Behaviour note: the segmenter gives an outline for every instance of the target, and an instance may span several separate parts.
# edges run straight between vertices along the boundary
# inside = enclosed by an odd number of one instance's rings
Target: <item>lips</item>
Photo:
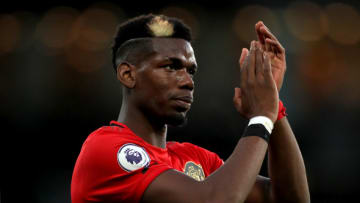
[[[176,97],[172,99],[174,100],[178,110],[182,111],[189,110],[193,101],[193,97],[189,96],[178,96],[180,97]]]
[[[177,100],[187,103],[191,105],[192,101],[193,103],[193,98],[190,96],[180,96],[182,97],[177,97],[173,99]]]

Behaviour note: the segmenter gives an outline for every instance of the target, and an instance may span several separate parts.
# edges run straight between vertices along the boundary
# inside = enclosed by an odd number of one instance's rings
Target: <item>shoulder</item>
[[[168,149],[169,148],[178,149],[180,148],[185,149],[189,148],[188,149],[198,148],[199,146],[196,145],[188,142],[179,142],[173,141],[168,141],[167,144]]]
[[[186,174],[187,168],[198,168],[198,166],[202,168],[206,178],[209,175],[222,165],[223,163],[222,159],[215,153],[197,145],[187,142],[180,143],[176,142],[169,142],[168,144],[168,148],[171,152],[172,153],[180,159],[184,161],[184,171]]]
[[[82,171],[86,168],[87,174],[92,173],[98,175],[95,177],[104,176],[107,174],[122,174],[126,175],[130,172],[135,171],[141,168],[149,166],[151,159],[145,147],[143,142],[139,137],[125,129],[114,126],[103,126],[90,134],[84,143],[82,147],[76,163],[78,170]]]
[[[162,164],[156,164],[152,162],[145,144],[140,138],[128,130],[113,126],[104,126],[91,133],[85,142],[77,159],[74,170],[72,180],[72,194],[76,200],[77,197],[94,199],[95,198],[102,200],[110,200],[118,202],[139,202],[143,193],[149,184],[160,174],[170,168],[166,165]]]
[[[84,143],[84,145],[90,145],[94,144],[97,146],[101,145],[114,144],[126,143],[128,141],[136,140],[136,136],[132,133],[126,129],[115,126],[102,126],[96,130],[91,133],[87,138]]]
[[[115,166],[121,163],[120,161],[122,157],[127,152],[129,156],[131,155],[136,151],[135,155],[144,151],[146,151],[141,147],[142,143],[141,139],[131,132],[124,128],[120,128],[116,126],[103,126],[91,133],[85,141],[81,149],[79,156],[80,160],[78,161],[81,163],[88,163],[91,165],[98,165],[98,167],[102,166],[104,167]],[[147,159],[142,161],[150,161]]]
[[[221,158],[215,153],[211,151],[197,145],[187,142],[180,143],[178,142],[168,142],[168,149],[175,153],[180,155],[183,156],[185,155],[198,158],[200,160],[207,163],[210,162],[216,161],[222,164],[223,162]]]
[[[192,153],[196,152],[199,153],[214,153],[204,148],[194,144],[187,142],[181,142],[183,143],[175,142],[168,142],[167,145],[168,148],[173,151],[177,151],[179,150]]]

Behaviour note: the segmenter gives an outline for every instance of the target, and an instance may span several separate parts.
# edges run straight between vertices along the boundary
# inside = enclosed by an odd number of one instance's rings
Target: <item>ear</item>
[[[125,62],[122,63],[117,66],[117,77],[120,82],[126,87],[130,89],[135,88],[136,78],[135,66]]]

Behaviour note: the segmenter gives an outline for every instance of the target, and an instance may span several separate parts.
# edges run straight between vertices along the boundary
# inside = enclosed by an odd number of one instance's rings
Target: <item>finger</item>
[[[265,51],[272,52],[273,50],[271,44],[267,43],[266,39],[270,39],[268,38],[266,38],[265,41]]]
[[[243,48],[242,51],[239,61],[240,68],[244,67],[243,66],[243,64],[245,60],[247,55],[248,55],[249,51],[247,48]]]
[[[279,41],[271,32],[268,27],[266,27],[263,23],[262,26],[259,28],[260,30],[263,34],[265,38],[265,49],[266,51],[270,51],[276,53],[284,53],[284,49],[281,45]],[[273,41],[277,42],[279,46],[269,45],[269,43],[266,43],[267,39],[273,40]]]
[[[265,51],[272,51],[271,46],[269,43],[266,43],[266,39],[268,39],[270,38],[266,38],[265,35],[263,35],[264,39],[264,43],[263,48],[264,46]]]
[[[241,96],[241,89],[239,87],[235,87],[234,98],[240,98]]]
[[[246,82],[248,79],[247,80],[248,74],[248,69],[247,67],[249,63],[249,51],[243,51],[248,53],[247,54],[243,53],[242,54],[240,58],[239,60],[240,72],[240,81],[242,84]],[[242,62],[241,61],[242,59],[241,58],[244,58]]]
[[[273,40],[269,38],[267,38],[265,44],[269,44],[270,46],[274,47],[277,53],[281,53],[281,54],[285,53],[285,49],[284,48],[279,42],[280,41]]]
[[[261,37],[262,35],[263,41],[262,46],[265,51],[273,51],[271,46],[270,45],[266,43],[266,39],[269,38],[276,38],[271,32],[264,24],[262,21],[260,21],[256,24],[257,28],[258,38],[260,34]]]
[[[273,78],[271,70],[271,61],[270,57],[268,53],[264,52],[264,61],[263,66],[264,78],[267,80],[273,80]]]
[[[265,43],[265,38],[260,29],[263,24],[263,22],[261,21],[257,22],[255,25],[255,30],[259,41],[263,46]]]
[[[256,56],[255,71],[256,77],[258,77],[262,75],[263,73],[262,74],[263,64],[263,52],[260,48],[260,45],[258,41],[256,44]]]
[[[259,28],[261,33],[263,34],[265,38],[270,38],[274,40],[277,40],[278,41],[276,37],[272,33],[269,29],[270,28],[268,28],[264,25]]]
[[[263,23],[264,22],[260,21],[256,23],[255,26],[255,30],[257,35],[258,41],[259,41],[261,45],[261,49],[266,50],[265,41],[266,38],[265,37],[262,33],[260,29],[261,27],[262,25],[263,27]]]
[[[233,100],[235,107],[237,110],[237,111],[241,113],[242,112],[242,108],[241,93],[241,89],[237,87],[234,90],[234,96]]]
[[[249,56],[248,60],[249,60],[246,68],[247,68],[248,81],[251,82],[253,82],[255,79],[255,53],[256,49],[255,45],[255,41],[253,41],[252,40],[249,54],[248,58]]]

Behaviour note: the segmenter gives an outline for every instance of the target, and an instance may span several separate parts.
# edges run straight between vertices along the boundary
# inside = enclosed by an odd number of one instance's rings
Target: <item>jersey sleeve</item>
[[[210,175],[212,173],[224,164],[224,162],[217,154],[206,149],[190,143],[183,143],[195,149],[194,152],[196,152],[199,159],[202,163],[203,166],[205,166],[204,171],[207,175],[206,176]]]
[[[166,170],[171,169],[168,165],[151,160],[146,149],[138,143],[130,143],[115,136],[109,139],[109,135],[103,136],[98,134],[84,144],[75,166],[72,182],[72,186],[71,190],[73,203],[79,203],[91,201],[112,202],[139,202],[144,192],[150,183],[159,175]]]

